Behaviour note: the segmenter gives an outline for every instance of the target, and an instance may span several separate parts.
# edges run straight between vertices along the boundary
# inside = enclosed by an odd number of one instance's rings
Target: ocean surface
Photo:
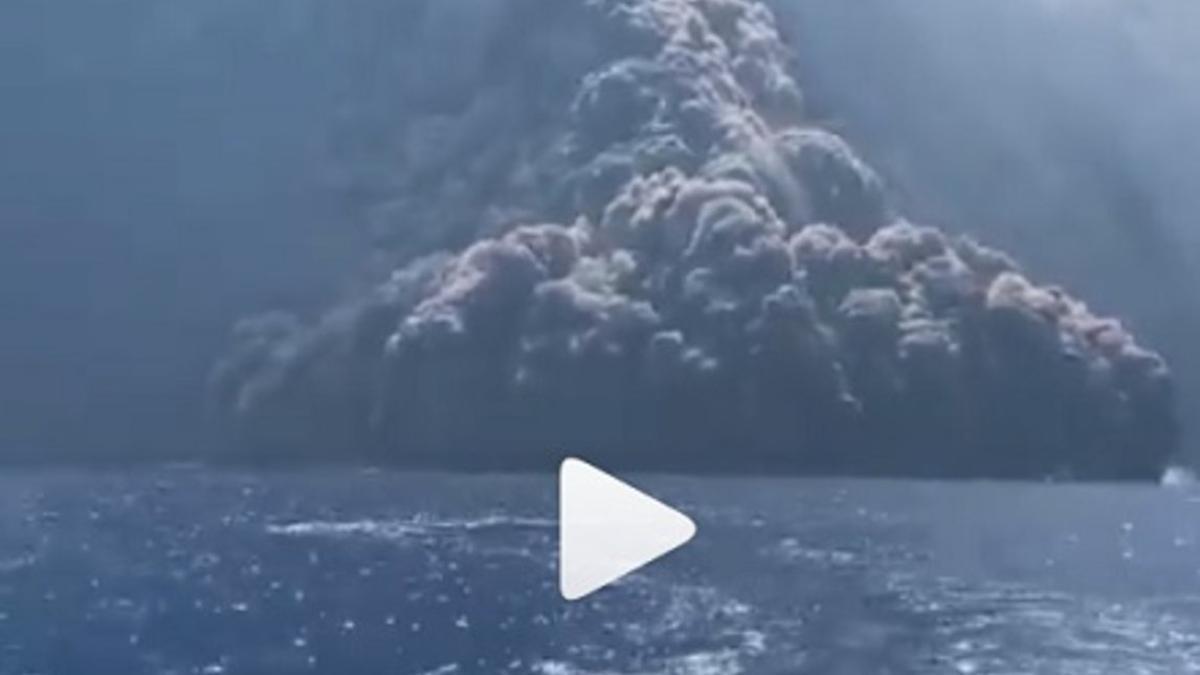
[[[693,516],[700,528],[695,541],[612,588],[570,605],[558,597],[556,573],[556,485],[553,477],[459,476],[343,470],[253,474],[190,467],[116,473],[8,472],[0,481],[0,673],[72,675],[328,673],[332,675],[603,674],[730,675],[737,673],[1142,675],[1200,673],[1200,494],[1187,488],[795,479],[731,479],[623,476]]]

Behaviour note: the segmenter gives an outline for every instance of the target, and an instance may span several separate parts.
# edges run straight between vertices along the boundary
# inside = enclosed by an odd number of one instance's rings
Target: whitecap
[[[392,540],[418,536],[465,533],[496,529],[541,530],[557,527],[557,521],[541,518],[490,514],[474,518],[439,519],[424,515],[418,515],[408,519],[383,520],[375,519],[362,519],[347,521],[324,521],[320,520],[266,525],[267,534],[300,537],[361,537]]]

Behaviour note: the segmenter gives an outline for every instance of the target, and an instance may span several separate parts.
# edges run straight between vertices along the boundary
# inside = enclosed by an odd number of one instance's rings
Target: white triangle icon
[[[569,458],[563,461],[560,470],[560,551],[559,564],[561,593],[566,600],[577,600],[615,581],[689,541],[697,531],[694,522],[685,515],[580,459]]]

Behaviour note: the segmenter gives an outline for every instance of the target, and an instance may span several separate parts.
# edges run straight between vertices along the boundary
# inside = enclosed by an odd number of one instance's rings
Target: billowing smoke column
[[[417,465],[504,469],[545,467],[566,450],[622,467],[704,470],[875,473],[941,476],[1156,478],[1176,447],[1171,378],[1161,358],[1137,345],[1117,321],[1097,317],[1062,291],[1029,282],[1007,256],[967,239],[909,223],[889,210],[879,179],[838,136],[804,123],[801,97],[770,11],[751,0],[600,0],[548,3],[521,0],[481,5],[429,0],[412,5],[410,45],[395,80],[397,104],[377,133],[360,133],[354,183],[370,201],[368,223],[392,271],[371,290],[310,325],[283,314],[248,319],[236,328],[236,346],[213,375],[213,400],[252,457],[344,456]]]

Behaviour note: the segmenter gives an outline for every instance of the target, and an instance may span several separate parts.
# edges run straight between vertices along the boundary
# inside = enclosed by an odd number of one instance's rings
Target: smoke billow
[[[827,2],[823,0],[782,0],[772,3],[791,39],[811,113],[824,119],[836,119],[853,143],[887,179],[894,198],[910,218],[953,225],[956,230],[978,235],[1014,254],[1031,274],[1060,283],[1124,319],[1144,343],[1162,352],[1171,365],[1183,418],[1192,420],[1200,410],[1200,265],[1197,221],[1200,199],[1200,4],[1183,0],[1011,0],[1000,2],[941,0]],[[1200,457],[1200,436],[1185,428],[1184,457],[1194,464]]]
[[[1064,291],[1030,282],[1008,256],[965,238],[908,222],[889,206],[880,179],[840,137],[809,122],[771,11],[753,0],[593,0],[550,4],[525,0],[487,5],[429,0],[407,3],[403,45],[386,76],[388,89],[348,113],[341,137],[345,183],[363,203],[385,273],[374,286],[311,324],[282,313],[246,319],[235,328],[235,346],[212,376],[215,405],[251,457],[346,456],[412,464],[505,468],[545,466],[565,449],[621,466],[722,470],[1124,478],[1156,478],[1177,444],[1171,379],[1162,358],[1139,346],[1116,320],[1096,316]]]

